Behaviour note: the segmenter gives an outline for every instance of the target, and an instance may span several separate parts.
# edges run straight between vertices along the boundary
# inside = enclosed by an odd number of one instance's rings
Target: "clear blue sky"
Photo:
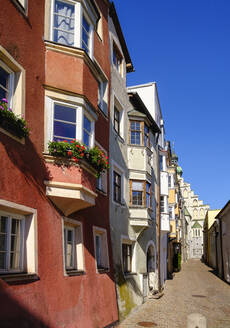
[[[115,4],[127,45],[136,71],[128,74],[127,85],[133,85],[156,81],[158,85],[158,89],[161,106],[166,128],[166,138],[171,141],[175,141],[175,150],[179,158],[179,163],[183,169],[184,180],[190,183],[193,190],[205,204],[209,204],[212,209],[222,208],[230,198],[230,83],[230,0],[150,0],[146,1],[120,0],[114,0]]]

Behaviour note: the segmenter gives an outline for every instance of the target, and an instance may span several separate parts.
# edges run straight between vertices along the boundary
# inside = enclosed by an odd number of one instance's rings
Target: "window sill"
[[[125,272],[124,274],[125,278],[129,278],[130,276],[130,278],[137,275],[137,273],[133,272]]]
[[[102,189],[96,188],[96,191],[103,195],[103,196],[107,196],[107,192],[103,191]]]
[[[4,129],[5,128],[0,127],[0,132],[4,134],[18,142],[24,145],[25,143],[25,138],[23,137],[24,138],[19,138],[15,136],[11,133]]]
[[[109,272],[109,268],[98,268],[97,271],[99,274],[108,273]]]
[[[4,280],[4,281],[10,285],[14,285],[31,283],[36,281],[40,280],[37,274],[35,273],[9,273],[5,274],[0,274],[0,279]]]
[[[104,118],[108,120],[108,111],[106,115],[105,110],[104,112],[100,105],[99,105],[97,106],[100,112],[103,116]]]
[[[125,141],[124,140],[120,135],[121,134],[117,134],[119,133],[113,128],[115,134],[115,138],[118,138],[119,141],[124,144]]]
[[[16,0],[11,0],[12,3],[24,18],[27,22],[30,26],[31,25],[28,18],[27,13],[27,9],[23,8],[23,6]]]
[[[69,276],[78,276],[86,274],[85,273],[85,271],[81,270],[66,270],[66,275]]]

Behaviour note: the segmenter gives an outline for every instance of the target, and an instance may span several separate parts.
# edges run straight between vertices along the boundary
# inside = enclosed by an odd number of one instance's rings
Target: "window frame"
[[[119,173],[114,169],[113,170],[113,201],[119,204],[123,203],[122,202],[122,175]],[[115,180],[116,180],[116,176],[118,179],[118,185]],[[116,193],[116,188],[118,188],[118,192],[117,192]],[[118,193],[118,195],[116,194]]]
[[[113,43],[113,48],[112,57],[112,61],[113,65],[118,73],[122,76],[123,76],[123,57],[118,47],[115,43],[114,41]]]
[[[39,279],[37,275],[38,268],[37,239],[37,210],[29,207],[8,201],[0,199],[0,211],[1,215],[16,216],[22,220],[24,219],[24,233],[22,257],[21,264],[22,266],[20,270],[12,271],[0,270],[0,278],[6,281],[11,284],[20,283],[24,281],[30,282],[35,281]]]
[[[54,116],[55,104],[60,105],[64,107],[68,107],[72,108],[76,110],[76,125],[75,138],[71,138],[63,136],[59,138],[62,140],[67,140],[71,141],[71,140],[75,139],[84,144],[84,115],[90,120],[91,124],[91,137],[90,144],[88,148],[94,147],[95,137],[95,126],[96,114],[90,112],[86,109],[84,105],[72,102],[65,101],[60,98],[58,99],[56,96],[46,95],[45,105],[46,107],[46,120],[45,124],[46,142],[46,150],[48,146],[48,142],[54,140]]]
[[[24,271],[24,245],[25,225],[25,217],[21,215],[16,214],[2,211],[0,211],[0,218],[2,217],[6,217],[7,219],[7,232],[5,233],[6,237],[6,250],[0,252],[6,253],[6,269],[0,269],[0,273],[19,273]],[[11,228],[12,226],[12,220],[15,219],[19,221],[19,225],[20,229],[19,234],[19,239],[20,239],[18,247],[20,248],[15,252],[20,254],[19,255],[19,263],[18,268],[12,269],[10,264],[11,258],[10,260],[10,256],[12,252],[10,242],[11,244],[12,232]],[[0,232],[0,235],[4,233]]]
[[[102,273],[107,272],[110,270],[109,255],[108,249],[107,230],[105,229],[97,226],[93,226],[94,249],[95,262],[96,272],[98,273]],[[98,236],[101,244],[100,255],[100,265],[98,265],[97,256],[97,246],[96,239]]]
[[[130,206],[139,207],[145,207],[149,209],[153,208],[152,207],[152,192],[151,184],[149,181],[145,180],[130,179],[129,181],[130,189]],[[142,204],[134,204],[133,199],[133,192],[135,191],[133,188],[133,182],[137,182],[142,183]],[[147,206],[147,193],[149,196],[149,206]],[[147,192],[147,185],[149,185],[149,192]]]
[[[120,136],[120,122],[121,124],[120,112],[117,107],[118,106],[114,105],[114,119],[113,123],[115,124],[113,124],[115,132]],[[116,128],[116,123],[118,128],[117,130]],[[118,118],[115,116],[118,115]]]
[[[76,220],[75,220],[65,217],[62,218],[63,232],[63,260],[64,274],[69,276],[76,275],[84,273],[84,267],[85,269],[84,260],[84,249],[83,236],[82,223]],[[66,245],[67,239],[65,239],[66,232],[67,230],[69,231],[73,231],[73,251],[72,249],[73,265],[71,266],[67,266],[67,250]]]
[[[132,274],[133,273],[134,259],[134,242],[130,240],[124,240],[124,238],[121,242],[121,253],[122,265],[123,273],[126,275]],[[129,248],[129,252],[127,251]]]
[[[49,36],[50,40],[64,46],[71,47],[81,48],[83,50],[88,54],[90,58],[93,58],[94,31],[94,26],[96,23],[96,19],[90,16],[92,16],[93,15],[91,10],[89,10],[88,5],[84,6],[83,5],[82,1],[64,0],[57,0],[58,1],[74,6],[74,30],[73,45],[69,45],[64,43],[60,43],[60,42],[54,40],[54,14],[55,4],[56,0],[53,0],[51,0],[50,21],[50,31]],[[88,46],[89,51],[87,53],[87,50],[82,46],[83,42],[83,16],[89,25],[89,48]]]

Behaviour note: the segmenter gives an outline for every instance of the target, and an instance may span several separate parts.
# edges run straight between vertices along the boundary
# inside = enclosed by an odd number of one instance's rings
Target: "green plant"
[[[71,140],[70,143],[66,140],[62,141],[51,141],[48,146],[49,154],[53,156],[66,158],[71,159],[76,163],[77,163],[82,159],[86,160],[89,164],[93,166],[97,172],[97,176],[100,176],[101,172],[109,168],[108,157],[97,147],[95,147],[90,149],[84,145],[75,140]]]
[[[13,113],[11,108],[8,107],[8,103],[7,99],[4,98],[0,100],[0,126],[6,130],[19,138],[21,138],[25,137],[29,135],[29,129],[26,122],[23,118],[18,117]]]

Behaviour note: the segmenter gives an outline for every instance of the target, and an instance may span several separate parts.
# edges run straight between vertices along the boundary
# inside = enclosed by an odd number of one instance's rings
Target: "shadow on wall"
[[[44,160],[38,152],[29,138],[26,138],[26,143],[27,144],[23,145],[13,140],[9,140],[8,136],[1,135],[1,143],[4,147],[9,159],[15,167],[17,167],[21,172],[26,180],[28,185],[34,185],[37,189],[40,194],[43,198],[46,198],[44,180],[48,180],[51,179],[50,174],[45,164]],[[6,190],[4,189],[8,186],[4,186],[4,179],[2,180],[3,185],[2,190]],[[6,184],[8,183],[6,180]]]
[[[50,327],[39,318],[26,309],[25,307],[13,298],[13,295],[10,295],[10,291],[6,283],[0,281],[0,309],[1,307],[0,316],[0,327],[3,328],[41,328],[46,328]]]

